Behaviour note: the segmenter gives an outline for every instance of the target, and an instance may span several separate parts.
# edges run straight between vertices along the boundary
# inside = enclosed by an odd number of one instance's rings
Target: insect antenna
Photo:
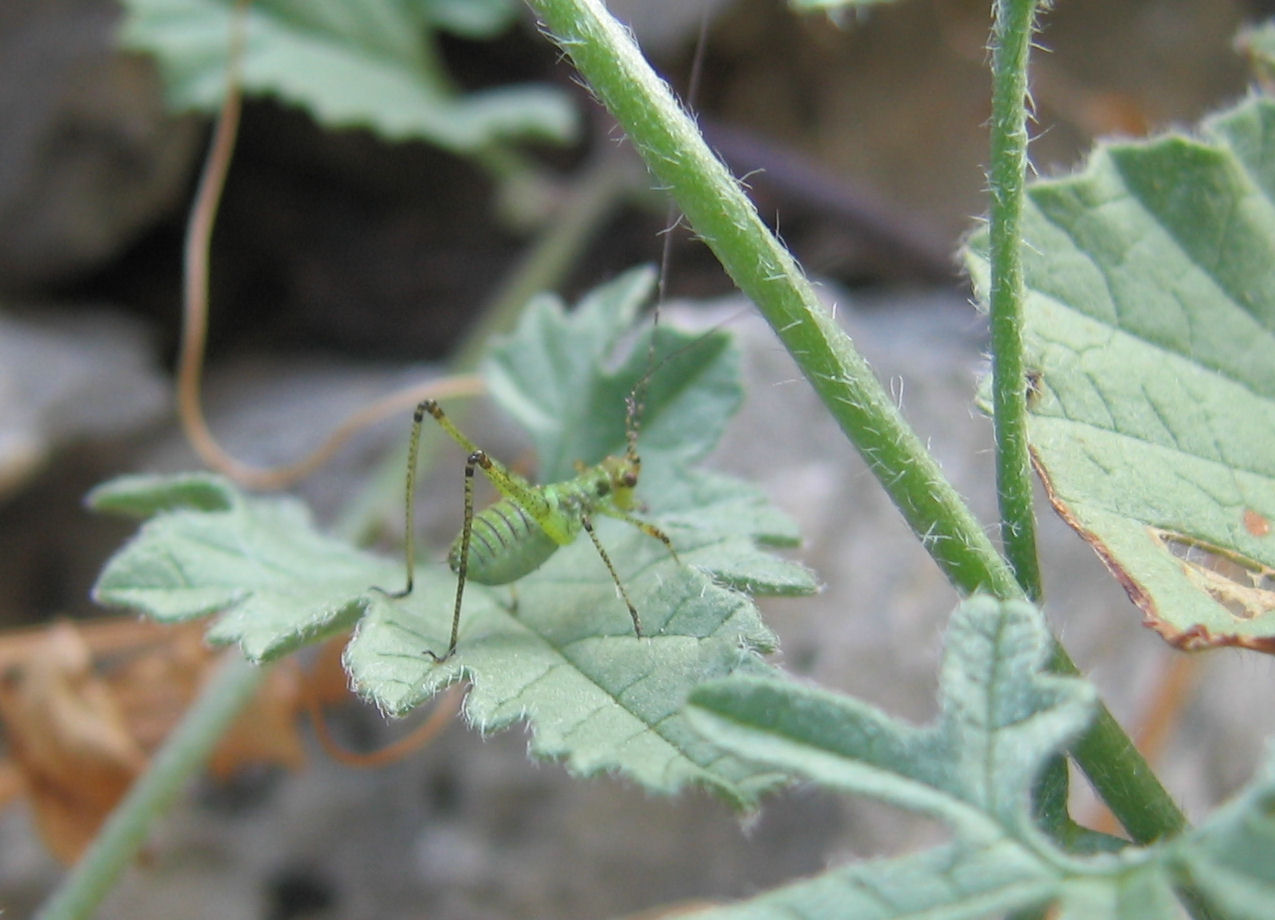
[[[640,458],[636,448],[649,380],[657,368],[655,358],[661,307],[666,299],[674,232],[682,225],[683,217],[674,201],[670,199],[666,215],[653,314],[651,335],[648,343],[647,370],[626,397],[626,459],[636,468],[640,468]],[[696,44],[689,75],[686,96],[689,106],[697,98],[706,54],[709,14],[706,6],[701,14]],[[661,365],[682,352],[689,344],[660,360]]]

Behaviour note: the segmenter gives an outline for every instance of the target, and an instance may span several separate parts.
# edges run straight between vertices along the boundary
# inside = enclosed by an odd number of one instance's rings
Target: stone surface
[[[73,311],[27,310],[23,316],[0,312],[0,499],[19,488],[56,449],[84,439],[123,439],[143,425],[156,419],[167,405],[166,383],[151,362],[150,343],[140,324],[113,311],[85,308]]]
[[[198,152],[199,131],[195,121],[164,115],[157,78],[147,61],[115,52],[114,32],[120,11],[108,0],[18,0],[0,7],[0,260],[0,291],[30,290],[69,282],[116,256],[167,211],[176,206],[184,191]]]

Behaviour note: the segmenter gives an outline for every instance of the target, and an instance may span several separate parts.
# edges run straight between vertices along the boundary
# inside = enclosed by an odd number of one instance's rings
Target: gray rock
[[[168,406],[167,383],[151,363],[149,343],[138,322],[108,310],[88,308],[72,312],[47,310],[25,318],[0,313],[0,498],[17,489],[57,449],[81,439],[113,437],[121,441],[155,418]]]
[[[184,191],[198,152],[198,122],[164,114],[156,75],[146,59],[118,54],[113,37],[120,11],[106,0],[19,0],[0,7],[0,190],[0,290],[24,290],[65,281],[105,263],[131,243],[162,214],[171,211]]]

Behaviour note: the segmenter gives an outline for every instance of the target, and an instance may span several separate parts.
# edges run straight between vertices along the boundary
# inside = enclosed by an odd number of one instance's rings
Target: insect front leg
[[[651,523],[617,508],[602,505],[597,508],[603,514],[623,521],[662,543],[668,551],[675,562],[681,563],[681,561],[670,537],[662,529]]]
[[[670,537],[662,530],[655,525],[643,520],[626,515],[620,518],[649,536],[662,542],[675,562],[680,565],[681,561]]]

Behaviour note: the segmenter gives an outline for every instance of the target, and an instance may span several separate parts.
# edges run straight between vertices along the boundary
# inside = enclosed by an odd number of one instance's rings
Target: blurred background
[[[492,41],[439,38],[450,78],[463,90],[530,82],[558,87],[581,114],[579,141],[523,148],[540,177],[533,191],[424,142],[389,143],[364,130],[324,130],[296,107],[249,98],[213,244],[207,399],[213,428],[240,457],[265,464],[298,458],[346,414],[394,387],[434,373],[512,281],[558,212],[602,162],[626,176],[598,209],[590,229],[552,276],[568,300],[632,264],[660,262],[669,213],[612,125],[526,14]],[[0,6],[0,632],[0,663],[9,690],[21,684],[48,622],[101,618],[87,597],[97,570],[133,527],[86,512],[82,496],[97,482],[123,472],[196,468],[175,424],[170,381],[180,329],[182,238],[211,125],[204,115],[167,113],[153,60],[116,48],[121,9],[106,0],[18,0]],[[160,828],[150,856],[111,897],[103,917],[579,917],[621,914],[673,902],[736,898],[844,858],[890,853],[934,838],[938,830],[882,809],[799,788],[777,797],[744,828],[723,804],[699,794],[658,802],[616,780],[571,781],[553,764],[528,764],[518,730],[484,740],[458,725],[407,761],[373,774],[332,763],[301,727],[296,751],[199,787]],[[840,316],[986,522],[994,520],[988,426],[969,406],[985,343],[954,253],[985,208],[988,0],[906,0],[841,20],[797,16],[776,0],[631,0],[613,5],[658,68],[687,99],[701,37],[700,74],[689,102],[713,147],[749,185],[760,210],[837,304]],[[828,586],[817,599],[767,604],[789,668],[918,720],[930,715],[943,622],[955,599],[762,328],[731,299],[731,288],[705,248],[674,232],[666,277],[670,316],[693,325],[726,320],[747,352],[751,399],[716,462],[758,480],[802,525],[808,543],[799,553]],[[1267,4],[1234,0],[1063,0],[1045,18],[1031,83],[1037,122],[1031,158],[1042,176],[1076,167],[1095,139],[1181,128],[1247,92],[1248,73],[1232,42]],[[1118,716],[1136,725],[1174,670],[1169,655],[1083,544],[1045,512],[1047,584],[1068,586],[1049,609],[1075,659],[1092,674]],[[1271,676],[1265,660],[1218,651],[1182,681],[1196,688],[1162,758],[1166,781],[1191,809],[1206,808],[1247,778],[1264,732],[1232,704]],[[10,757],[0,775],[0,910],[26,916],[61,872],[36,831],[28,785]],[[407,415],[371,429],[299,489],[331,521],[406,434]],[[333,716],[351,744],[372,746],[405,730],[351,705]],[[442,487],[424,490],[440,547],[456,526],[459,503],[444,459]],[[480,443],[516,456],[520,442],[491,418],[474,420]],[[385,494],[384,535],[392,546],[399,496]],[[90,672],[110,666],[90,640]]]

